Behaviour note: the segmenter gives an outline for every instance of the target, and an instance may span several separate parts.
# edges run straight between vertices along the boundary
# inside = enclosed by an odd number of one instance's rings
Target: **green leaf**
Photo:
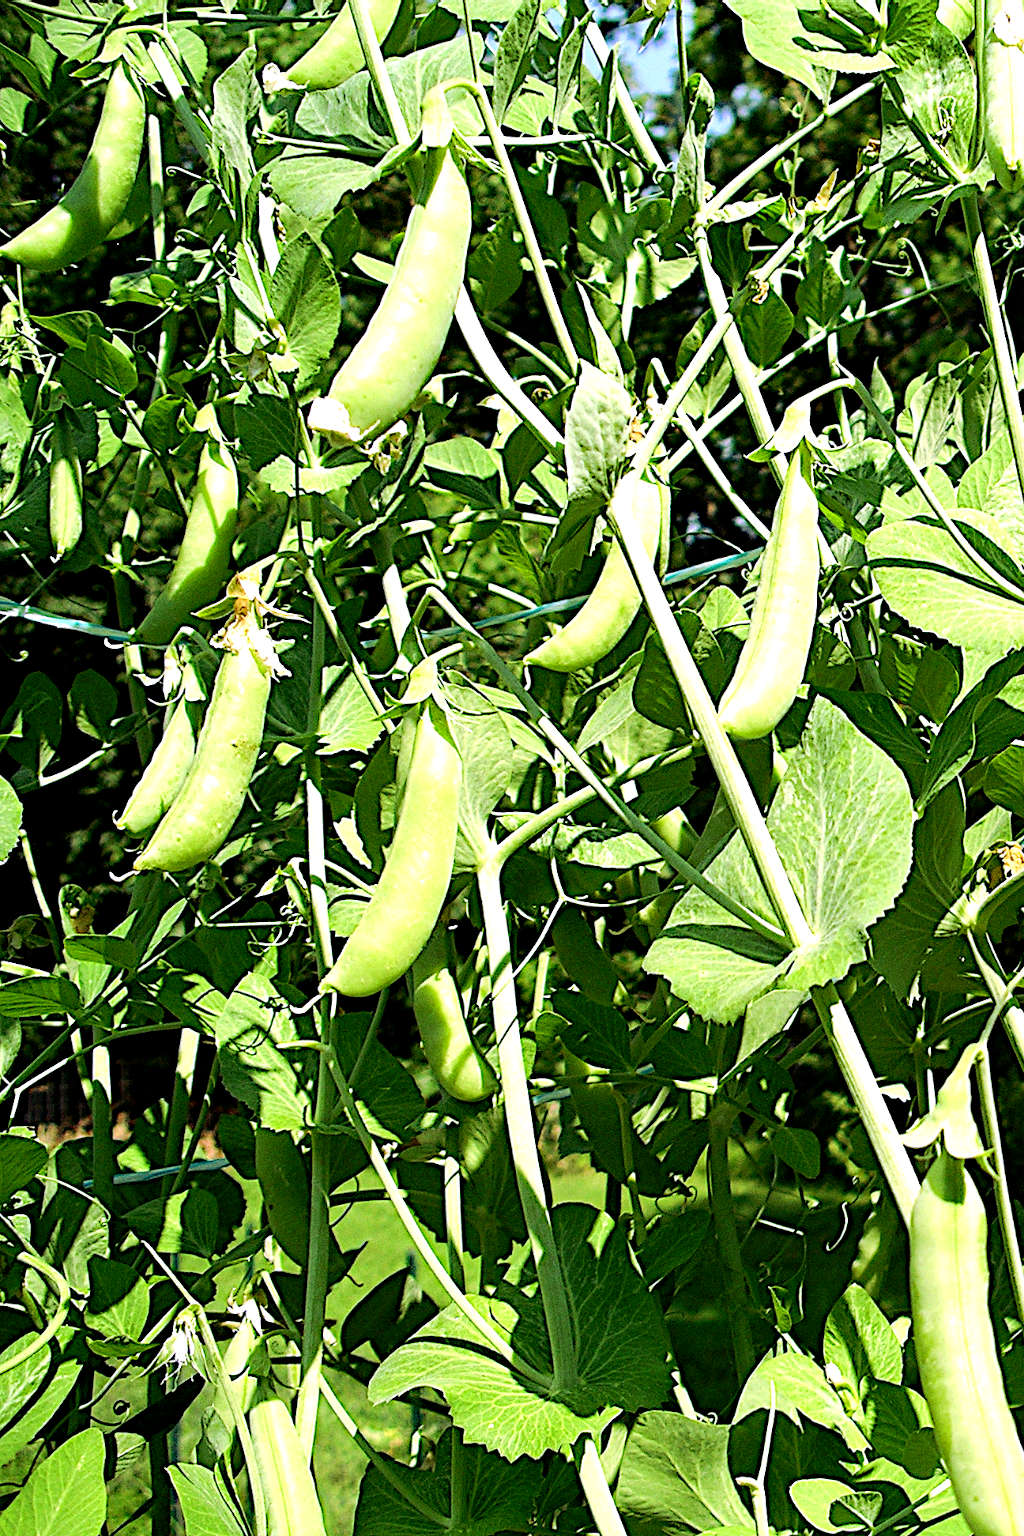
[[[0,1355],[0,1449],[0,1466],[5,1466],[44,1429],[68,1397],[83,1368],[80,1361],[64,1360],[51,1373],[52,1353],[49,1349],[39,1350],[15,1370],[2,1371],[4,1355],[13,1355],[24,1349],[25,1339],[20,1337]]]
[[[23,978],[5,983],[0,989],[0,1015],[12,1018],[46,1018],[58,1014],[76,1014],[80,1007],[80,997],[77,989],[67,978],[56,976]]]
[[[315,375],[331,354],[339,328],[341,313],[341,298],[337,279],[328,265],[320,248],[307,236],[302,236],[286,245],[269,284],[269,298],[275,315],[285,329],[289,358],[295,362],[294,383],[299,389]],[[275,358],[272,365],[280,369],[279,363]]]
[[[864,1438],[844,1407],[841,1397],[817,1362],[792,1348],[763,1359],[745,1383],[733,1415],[734,1423],[757,1411],[771,1411],[789,1419],[799,1428],[803,1419],[839,1432],[851,1449],[860,1450],[864,1445]]]
[[[299,1039],[289,1011],[270,980],[253,971],[241,981],[228,998],[215,1023],[220,1065],[226,1088],[255,1112],[261,1124],[274,1130],[299,1130],[308,1124],[311,1112],[308,1092],[298,1078],[296,1052],[285,1054],[280,1047]]]
[[[616,1488],[616,1502],[635,1536],[682,1536],[728,1524],[753,1532],[753,1524],[736,1489],[728,1458],[729,1426],[686,1417],[681,1414],[658,1410],[641,1415],[629,1435]]]
[[[7,780],[0,776],[0,863],[4,862],[16,846],[21,829],[23,809],[19,798]]]
[[[495,56],[492,96],[493,109],[499,125],[503,122],[508,107],[525,79],[529,69],[541,10],[540,0],[524,0],[502,30]]]
[[[768,825],[813,933],[811,942],[791,952],[753,933],[701,892],[691,891],[681,899],[645,959],[646,970],[667,977],[674,992],[704,1016],[725,1024],[737,1019],[750,1002],[777,987],[806,993],[812,986],[840,979],[865,952],[865,929],[892,905],[910,870],[913,816],[909,790],[900,769],[825,699],[816,700],[796,747],[786,754],[786,770],[768,813]],[[776,920],[745,845],[736,833],[706,870],[707,877],[771,924]]]
[[[850,1285],[829,1312],[824,1334],[823,1355],[830,1382],[860,1402],[866,1383],[872,1380],[899,1383],[902,1377],[903,1357],[897,1336],[878,1306],[860,1285]]]
[[[949,640],[967,650],[981,653],[989,662],[1024,644],[1024,590],[1019,597],[997,586],[957,544],[943,526],[914,519],[894,523],[889,521],[867,536],[867,551],[873,573],[886,602],[911,624]],[[978,534],[984,556],[998,552]]]
[[[843,48],[827,48],[803,26],[801,18],[804,13],[799,0],[728,0],[730,7],[742,20],[745,47],[753,57],[790,78],[803,83],[823,101],[828,99],[830,81],[827,71],[837,71],[844,74],[871,73],[891,66],[893,60],[884,52],[869,54]]]
[[[446,1430],[438,1443],[432,1469],[417,1470],[393,1461],[386,1476],[371,1463],[362,1479],[353,1527],[354,1536],[437,1536],[440,1529],[452,1530],[451,1511],[458,1507],[458,1536],[494,1536],[501,1531],[530,1529],[535,1501],[542,1482],[540,1470],[522,1457],[509,1462],[474,1445],[459,1445],[457,1467],[453,1468],[454,1431]]]
[[[632,397],[619,380],[602,373],[585,361],[581,361],[578,381],[567,413],[565,450],[570,504],[591,501],[603,504],[610,496],[615,475],[622,462],[627,442],[627,431],[633,411]]]
[[[470,437],[462,436],[429,445],[422,457],[427,472],[427,483],[462,497],[468,505],[485,510],[500,510],[503,505],[499,486],[500,458],[496,452]]]
[[[629,1258],[625,1235],[589,1206],[556,1205],[552,1217],[575,1330],[577,1381],[561,1400],[537,1391],[529,1379],[484,1348],[477,1331],[458,1307],[450,1306],[383,1362],[369,1384],[370,1399],[380,1403],[428,1382],[445,1393],[453,1418],[470,1442],[484,1444],[509,1459],[522,1455],[538,1457],[546,1450],[567,1450],[582,1434],[597,1434],[619,1408],[636,1409],[661,1400],[668,1386],[667,1345],[661,1314]],[[473,1303],[510,1342],[523,1361],[546,1376],[550,1371],[546,1329],[540,1297],[509,1288],[510,1301],[473,1297]]]
[[[147,1283],[134,1268],[117,1260],[95,1255],[89,1262],[90,1291],[86,1314],[89,1326],[104,1337],[137,1340],[141,1337],[149,1313],[149,1293]]]
[[[33,1138],[9,1133],[0,1134],[0,1206],[6,1205],[16,1192],[27,1187],[47,1163],[48,1155],[45,1147]]]
[[[965,815],[963,791],[957,783],[950,783],[929,802],[914,831],[914,857],[910,875],[893,908],[871,930],[872,962],[900,997],[906,998],[925,958],[935,941],[937,926],[959,896],[963,880]]]
[[[0,1515],[0,1536],[98,1536],[105,1521],[107,1504],[104,1476],[104,1439],[100,1429],[91,1427],[67,1439],[36,1465],[25,1485]]]
[[[168,1466],[167,1470],[179,1502],[185,1525],[185,1536],[248,1536],[248,1530],[228,1492],[221,1471],[201,1465],[189,1463]]]
[[[756,367],[766,368],[778,361],[794,328],[794,316],[785,300],[772,288],[761,298],[745,297],[736,309],[737,323],[744,342]]]

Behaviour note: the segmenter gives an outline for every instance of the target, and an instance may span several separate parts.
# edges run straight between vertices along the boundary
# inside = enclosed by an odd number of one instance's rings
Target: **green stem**
[[[724,1276],[724,1293],[730,1324],[730,1338],[738,1385],[745,1383],[756,1361],[750,1323],[748,1299],[731,1185],[728,1157],[729,1132],[737,1111],[732,1105],[724,1103],[714,1107],[708,1118],[709,1142],[707,1159],[709,1194],[718,1250]]]
[[[785,932],[748,909],[710,882],[702,872],[686,860],[649,825],[636,815],[627,804],[583,759],[549,718],[494,649],[468,622],[439,589],[431,588],[428,594],[475,643],[545,736],[595,793],[629,829],[644,839],[667,864],[754,932],[776,944],[785,944]]]
[[[1024,422],[1017,380],[1016,362],[1011,352],[1006,324],[996,285],[981,217],[977,187],[971,187],[962,198],[966,226],[989,340],[992,347],[998,385],[1010,438],[1019,485],[1024,496]]]
[[[349,0],[352,17],[357,35],[374,88],[390,124],[392,133],[397,143],[406,143],[411,135],[389,73],[374,27],[367,0]]]
[[[998,1217],[1017,1317],[1024,1320],[1024,1266],[1015,1222],[998,1115],[988,1043],[979,1052],[977,1067],[980,1091],[980,1101],[986,1144],[990,1147],[996,1171],[995,1185]]]
[[[312,1143],[311,1196],[299,1391],[296,1413],[297,1431],[308,1457],[312,1455],[321,1382],[330,1243],[329,1206],[332,1137],[330,1131],[336,1117],[337,1096],[326,1051],[319,1054]],[[305,777],[309,894],[318,972],[321,978],[332,965],[332,942],[329,917],[325,852],[324,812],[317,744],[321,707],[326,625],[317,606],[313,609],[306,732],[310,745],[306,748]],[[321,1039],[333,1026],[330,1003],[325,999],[320,1006]]]
[[[559,344],[574,373],[579,364],[579,356],[561,311],[531,218],[500,128],[487,95],[473,80],[460,79],[450,83],[450,88],[460,86],[470,92],[476,100],[501,169],[506,188],[538,286],[543,304]]]
[[[564,460],[564,441],[557,429],[527,395],[509,372],[492,346],[478,318],[467,289],[463,287],[460,291],[455,310],[455,318],[467,347],[488,383],[560,464]]]
[[[501,863],[492,856],[477,868],[477,883],[483,916],[491,989],[491,1000],[507,1126],[519,1196],[537,1273],[551,1350],[554,1379],[554,1396],[562,1396],[577,1383],[576,1354],[569,1301],[551,1222],[523,1056],[507,917],[501,894]]]
[[[592,1435],[586,1435],[583,1440],[577,1469],[581,1485],[596,1527],[601,1536],[627,1536],[626,1529],[614,1501],[595,1440]]]

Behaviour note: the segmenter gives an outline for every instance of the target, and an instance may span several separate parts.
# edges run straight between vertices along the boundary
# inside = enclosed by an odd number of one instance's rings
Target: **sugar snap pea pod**
[[[83,482],[81,466],[70,421],[66,412],[61,410],[54,419],[48,493],[49,528],[56,559],[74,549],[81,535],[83,524]]]
[[[259,1477],[266,1503],[268,1536],[325,1536],[324,1522],[315,1484],[301,1441],[286,1404],[279,1399],[269,1398],[256,1403],[249,1411],[248,1423],[256,1459],[255,1475]]]
[[[332,442],[344,443],[380,435],[406,414],[431,376],[440,357],[451,323],[464,274],[472,225],[472,206],[466,181],[451,152],[452,122],[441,87],[435,87],[426,96],[423,109],[424,181],[398,255],[393,275],[372,318],[335,377],[326,396],[314,400],[309,411],[309,428],[325,433]]]
[[[525,660],[554,671],[570,672],[596,664],[624,637],[641,605],[641,595],[619,543],[613,542],[595,586],[587,601],[569,622],[528,654]],[[669,497],[668,488],[628,472],[614,488],[612,504],[616,518],[635,521],[648,554],[653,560],[659,548],[663,516]]]
[[[987,154],[998,182],[1006,190],[1019,190],[1024,184],[1024,0],[990,0],[985,41],[981,56],[982,91],[984,106],[984,141]]]
[[[198,731],[200,687],[194,664],[190,662],[186,668],[181,694],[168,710],[162,736],[141,775],[124,809],[113,824],[133,837],[140,837],[160,820],[173,803],[188,773],[194,758]]]
[[[271,668],[251,615],[230,625],[224,636],[225,654],[221,660],[192,763],[175,799],[133,864],[136,870],[155,869],[171,872],[182,871],[213,857],[220,850],[241,809],[258,756],[271,684]]]
[[[444,902],[452,873],[457,829],[461,763],[455,747],[434,723],[428,703],[423,709],[416,726],[397,822],[382,874],[367,907],[323,983],[323,988],[356,997],[373,995],[403,976],[428,942]]]
[[[437,926],[420,955],[413,962],[411,976],[414,1013],[427,1061],[439,1086],[454,1098],[464,1102],[476,1102],[491,1095],[498,1084],[495,1074],[474,1043],[467,1025],[460,988],[451,969],[447,934],[443,924]]]
[[[817,609],[817,586],[820,567],[817,542],[818,504],[811,480],[810,453],[804,442],[792,452],[763,557],[748,633],[732,678],[721,699],[718,711],[721,727],[732,737],[750,740],[770,733],[793,704],[807,666]]]
[[[80,174],[58,202],[0,248],[0,254],[33,271],[53,272],[80,260],[102,243],[121,220],[132,192],[142,152],[145,123],[144,93],[123,60],[114,64],[96,131]]]
[[[364,67],[364,59],[349,4],[345,3],[322,35],[284,72],[276,71],[272,65],[264,72],[264,85],[269,91],[293,86],[316,90],[337,87]],[[382,43],[393,23],[399,8],[399,0],[370,0],[369,10],[375,36]]]
[[[136,632],[139,643],[158,645],[169,643],[195,610],[215,600],[223,591],[230,565],[231,548],[237,524],[239,496],[238,478],[234,460],[221,435],[212,405],[204,405],[196,415],[195,428],[208,434],[200,456],[195,487],[178,554],[164,588]]]
[[[936,1441],[948,1471],[956,1498],[973,1536],[1024,1536],[1024,1455],[1007,1401],[988,1304],[987,1226],[983,1202],[962,1162],[943,1149],[929,1170],[913,1206],[910,1228],[910,1283],[914,1341],[922,1387],[933,1419]]]

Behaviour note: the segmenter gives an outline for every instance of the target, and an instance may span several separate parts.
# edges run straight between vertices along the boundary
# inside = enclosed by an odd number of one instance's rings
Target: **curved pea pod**
[[[325,396],[313,400],[309,413],[309,426],[340,445],[379,436],[407,413],[433,373],[442,352],[464,276],[472,223],[472,203],[464,176],[453,158],[450,142],[453,128],[441,88],[434,88],[424,101],[423,134],[428,151],[424,159],[424,179],[389,284],[365,331],[340,368]]]
[[[991,0],[985,40],[981,60],[984,136],[985,148],[997,180],[1006,190],[1020,190],[1024,183],[1024,0]]]
[[[239,497],[239,484],[234,460],[223,439],[212,406],[206,405],[196,414],[196,428],[209,434],[200,456],[196,482],[179,550],[166,584],[135,635],[140,644],[166,645],[197,608],[202,608],[222,594],[229,573],[232,544],[237,525]]]
[[[356,997],[373,995],[403,976],[429,941],[445,900],[453,868],[462,764],[454,746],[435,725],[428,702],[417,722],[395,831],[379,881],[366,908],[339,957],[323,981],[323,988]]]
[[[268,1398],[256,1403],[249,1411],[248,1424],[255,1454],[256,1468],[249,1471],[258,1476],[265,1497],[268,1536],[326,1536],[322,1513],[315,1483],[296,1428],[286,1405],[280,1399]]]
[[[98,126],[81,171],[61,200],[0,248],[0,254],[33,271],[54,272],[80,260],[102,243],[120,222],[131,196],[141,157],[145,125],[145,99],[142,89],[123,60],[115,64],[106,90]]]
[[[811,481],[810,454],[804,442],[792,452],[762,562],[748,633],[731,680],[720,701],[718,712],[722,728],[731,736],[742,739],[760,738],[774,729],[795,700],[807,666],[817,610],[817,588],[820,566],[817,542],[818,504]]]
[[[443,924],[439,924],[412,966],[411,978],[414,1013],[427,1061],[439,1086],[454,1098],[469,1103],[489,1097],[497,1086],[497,1079],[491,1067],[474,1043],[466,1021],[461,991],[451,969],[447,934]]]
[[[300,87],[315,90],[337,87],[364,67],[364,58],[349,4],[345,3],[323,34],[283,73],[271,65],[264,71],[263,82],[266,89],[273,90]],[[369,10],[375,36],[381,43],[391,28],[399,9],[399,0],[370,0]]]
[[[254,645],[249,621],[232,625],[224,638],[229,646],[221,660],[192,763],[181,787],[134,866],[136,870],[155,869],[171,872],[182,871],[213,857],[220,850],[241,809],[258,756],[271,684],[271,667]]]
[[[194,667],[191,662],[187,668],[181,696],[169,707],[161,738],[143,771],[124,809],[114,821],[115,826],[134,837],[140,837],[161,819],[173,803],[187,776],[194,758],[198,733],[199,689]]]
[[[642,598],[620,544],[613,542],[591,595],[571,621],[529,653],[524,660],[554,671],[570,672],[596,664],[622,640],[641,607]],[[611,500],[616,520],[634,520],[646,551],[652,560],[657,556],[669,494],[666,487],[629,472],[616,486]]]
[[[71,424],[67,414],[62,409],[54,419],[48,493],[49,529],[56,559],[74,549],[81,535],[83,526],[83,476]]]
[[[962,1512],[974,1536],[1024,1536],[1024,1455],[1007,1401],[988,1304],[987,1226],[983,1202],[962,1162],[943,1150],[930,1168],[913,1206],[910,1228],[910,1288],[915,1348],[922,1387],[932,1416],[936,1440]]]

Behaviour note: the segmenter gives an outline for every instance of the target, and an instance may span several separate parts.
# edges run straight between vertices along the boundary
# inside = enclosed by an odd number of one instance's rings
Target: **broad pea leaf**
[[[475,1445],[460,1446],[456,1470],[452,1466],[455,1431],[447,1430],[439,1441],[431,1470],[420,1470],[393,1463],[387,1477],[371,1464],[362,1478],[352,1536],[391,1536],[400,1531],[405,1536],[437,1536],[438,1529],[451,1529],[452,1510],[459,1508],[458,1536],[492,1536],[510,1529],[526,1530],[532,1525],[535,1502],[544,1478],[539,1467],[522,1457],[509,1462]]]
[[[730,1427],[659,1410],[642,1414],[630,1432],[616,1488],[616,1502],[635,1536],[679,1536],[691,1532],[705,1532],[727,1525],[752,1534],[755,1526],[735,1486],[728,1462]]]
[[[98,1536],[105,1521],[107,1506],[104,1472],[104,1438],[99,1428],[85,1429],[59,1445],[36,1465],[25,1485],[0,1515],[0,1536]]]
[[[751,1002],[776,988],[806,995],[811,987],[841,978],[865,953],[867,927],[893,904],[911,867],[912,806],[907,782],[894,763],[827,700],[816,700],[798,743],[786,756],[786,770],[768,813],[768,826],[812,930],[811,942],[791,952],[750,930],[706,895],[693,889],[682,898],[644,960],[647,971],[667,978],[674,992],[704,1016],[722,1024],[737,1020]],[[709,879],[771,924],[776,919],[745,845],[736,833],[705,871]]]

